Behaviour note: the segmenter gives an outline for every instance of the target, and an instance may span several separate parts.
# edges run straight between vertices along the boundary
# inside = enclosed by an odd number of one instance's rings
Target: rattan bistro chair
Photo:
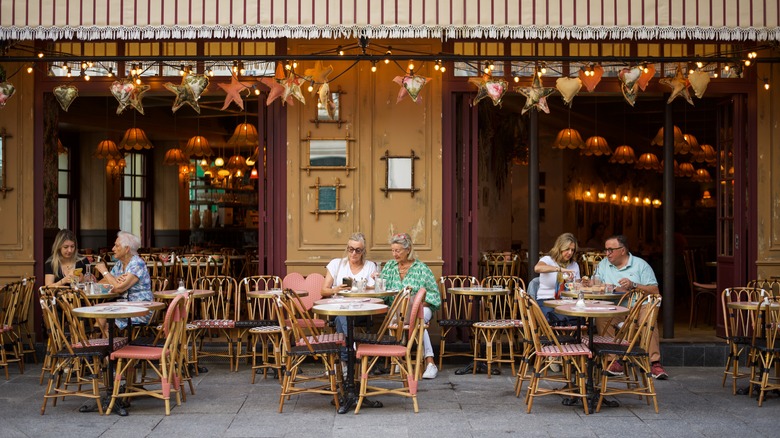
[[[757,302],[761,300],[762,294],[767,294],[764,290],[751,287],[741,287],[737,288],[727,288],[722,291],[721,296],[726,341],[729,349],[724,370],[722,384],[724,388],[728,378],[732,378],[732,394],[737,395],[737,384],[738,380],[751,377],[749,371],[740,371],[740,359],[746,355],[746,363],[752,365],[751,357],[753,353],[751,348],[752,340],[752,334],[755,324],[755,313],[753,309],[745,309],[729,308],[728,304],[732,302]]]
[[[451,352],[446,352],[446,339],[451,332],[468,331],[468,341],[473,340],[474,310],[472,297],[461,295],[456,295],[449,292],[450,287],[464,287],[479,283],[475,277],[464,275],[449,275],[440,277],[439,284],[439,290],[442,302],[439,315],[438,323],[440,330],[439,369],[443,369],[443,362],[445,357],[468,357],[474,359],[472,350]]]
[[[473,324],[475,336],[473,373],[476,374],[478,362],[486,363],[487,368],[487,377],[491,378],[493,365],[509,364],[513,375],[515,374],[515,348],[517,327],[522,323],[516,314],[515,297],[514,293],[516,288],[526,289],[522,278],[515,276],[491,276],[483,279],[482,286],[487,287],[499,286],[509,290],[508,295],[498,295],[489,300],[484,300],[482,304],[491,307],[484,312],[491,317],[483,321],[478,321]],[[485,355],[481,357],[480,346],[484,341]],[[507,342],[508,352],[504,355],[504,338]]]

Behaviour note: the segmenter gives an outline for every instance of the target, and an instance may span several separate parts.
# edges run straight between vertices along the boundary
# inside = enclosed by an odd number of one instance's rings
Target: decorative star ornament
[[[524,106],[521,112],[523,115],[528,111],[534,108],[536,108],[548,114],[550,113],[546,100],[547,96],[548,96],[555,92],[555,88],[551,87],[542,87],[540,77],[535,70],[533,77],[533,81],[531,87],[517,87],[516,90],[527,98]]]
[[[130,78],[125,78],[113,82],[109,89],[111,93],[117,100],[119,104],[117,108],[116,114],[120,114],[129,106],[134,108],[143,115],[144,113],[142,101],[143,95],[151,87],[147,85],[136,85],[134,81]]]
[[[305,76],[310,77],[310,81],[313,87],[315,92],[319,90],[320,87],[328,82],[328,77],[333,71],[333,66],[324,67],[322,61],[316,61],[314,68],[307,69],[303,72]]]
[[[682,68],[678,65],[674,77],[660,78],[659,83],[669,87],[671,90],[671,95],[667,101],[669,105],[676,97],[681,96],[690,104],[694,105],[688,89],[689,85],[690,85],[683,75]]]
[[[404,97],[408,95],[413,102],[418,103],[422,100],[420,94],[426,83],[433,79],[413,74],[411,71],[407,71],[407,74],[403,76],[397,76],[392,80],[400,86],[397,98],[397,103],[404,99]]]
[[[231,74],[231,84],[218,84],[218,86],[224,90],[227,94],[222,110],[226,110],[231,102],[235,102],[242,111],[244,108],[244,103],[240,93],[245,90],[251,88],[253,84],[251,83],[240,82],[235,74]]]
[[[291,71],[282,83],[282,84],[285,89],[282,95],[283,102],[287,100],[289,97],[293,97],[298,100],[303,104],[305,104],[305,99],[303,95],[301,90],[301,86],[304,82],[309,80],[309,76],[301,77],[297,75]]]
[[[185,104],[189,105],[200,115],[200,108],[198,102],[201,93],[205,90],[209,83],[208,78],[204,75],[185,75],[182,79],[181,84],[165,83],[164,87],[175,94],[176,98],[172,107],[172,112],[174,113]]]
[[[266,77],[259,79],[259,81],[269,87],[270,91],[266,100],[266,105],[270,106],[272,102],[278,98],[282,97],[285,91],[285,87],[280,83],[280,81],[272,77]],[[286,103],[293,104],[293,100],[292,97],[288,97],[287,99],[283,100],[283,106],[285,102]]]
[[[478,92],[472,103],[472,106],[478,104],[480,100],[489,97],[495,106],[499,106],[508,87],[507,82],[503,79],[493,79],[491,75],[487,74],[480,77],[476,77],[469,78],[468,82],[478,87]]]

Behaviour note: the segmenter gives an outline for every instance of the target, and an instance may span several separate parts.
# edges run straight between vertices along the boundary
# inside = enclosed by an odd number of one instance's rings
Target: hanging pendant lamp
[[[613,154],[607,143],[606,138],[596,135],[595,135],[588,138],[585,143],[585,147],[582,151],[583,154],[588,156],[592,155],[599,156],[604,155],[608,155]]]
[[[627,164],[633,164],[636,160],[635,154],[633,148],[628,145],[622,145],[617,147],[611,158],[609,160],[610,163]]]
[[[212,155],[212,149],[210,148],[209,141],[204,137],[200,135],[197,135],[190,138],[187,143],[181,151],[186,155],[194,157],[207,157]]]
[[[178,148],[170,148],[166,153],[163,160],[163,164],[167,165],[184,166],[189,166],[189,160],[182,150]]]
[[[565,128],[560,131],[552,144],[552,148],[565,149],[581,149],[585,148],[585,143],[577,130],[572,128]]]
[[[653,170],[657,170],[660,165],[658,158],[655,154],[651,153],[643,153],[639,158],[636,164],[636,169]]]
[[[150,149],[154,147],[148,138],[146,134],[141,128],[133,127],[126,131],[118,147],[121,149],[130,151],[137,150]]]
[[[117,159],[123,156],[119,150],[115,142],[109,139],[105,139],[99,143],[96,150],[93,154],[93,157],[101,159]]]

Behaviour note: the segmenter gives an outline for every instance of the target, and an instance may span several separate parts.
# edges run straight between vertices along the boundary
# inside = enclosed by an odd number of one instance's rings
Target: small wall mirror
[[[336,220],[340,219],[340,215],[345,214],[345,210],[340,209],[339,194],[339,189],[345,187],[345,184],[341,184],[339,178],[335,178],[333,185],[324,185],[320,184],[320,179],[317,177],[314,185],[308,187],[315,189],[315,209],[310,213],[314,214],[317,221],[320,214],[332,214],[336,215]]]
[[[345,169],[348,176],[350,170],[355,169],[349,166],[350,160],[350,142],[355,141],[349,138],[335,139],[318,139],[306,138],[309,145],[308,157],[308,165],[301,168],[306,171],[309,175],[312,169],[322,170],[333,169],[338,170]]]
[[[413,197],[415,192],[421,189],[414,187],[414,162],[420,158],[412,150],[410,156],[393,156],[389,155],[389,151],[386,151],[384,157],[379,158],[386,161],[385,187],[381,189],[387,197],[390,191],[408,191]]]
[[[329,93],[328,98],[328,102],[324,105],[320,103],[318,98],[318,104],[315,108],[314,118],[310,121],[318,127],[320,123],[336,123],[339,129],[345,121],[341,119],[342,113],[342,106],[341,95],[346,94],[340,87],[338,89]]]

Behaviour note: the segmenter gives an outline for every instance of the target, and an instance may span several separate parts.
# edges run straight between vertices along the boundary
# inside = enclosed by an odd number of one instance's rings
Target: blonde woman
[[[575,255],[578,249],[577,239],[570,233],[564,233],[559,236],[547,255],[541,258],[534,268],[535,272],[540,274],[540,284],[536,298],[546,317],[553,309],[544,305],[543,301],[555,298],[558,286],[564,282],[564,274],[566,274],[572,279],[580,279],[580,273],[579,266],[576,262]]]
[[[44,284],[47,286],[69,286],[72,282],[80,280],[83,271],[86,267],[85,261],[79,254],[75,233],[69,230],[63,229],[58,232],[52,246],[52,254],[47,260],[44,267]]]

